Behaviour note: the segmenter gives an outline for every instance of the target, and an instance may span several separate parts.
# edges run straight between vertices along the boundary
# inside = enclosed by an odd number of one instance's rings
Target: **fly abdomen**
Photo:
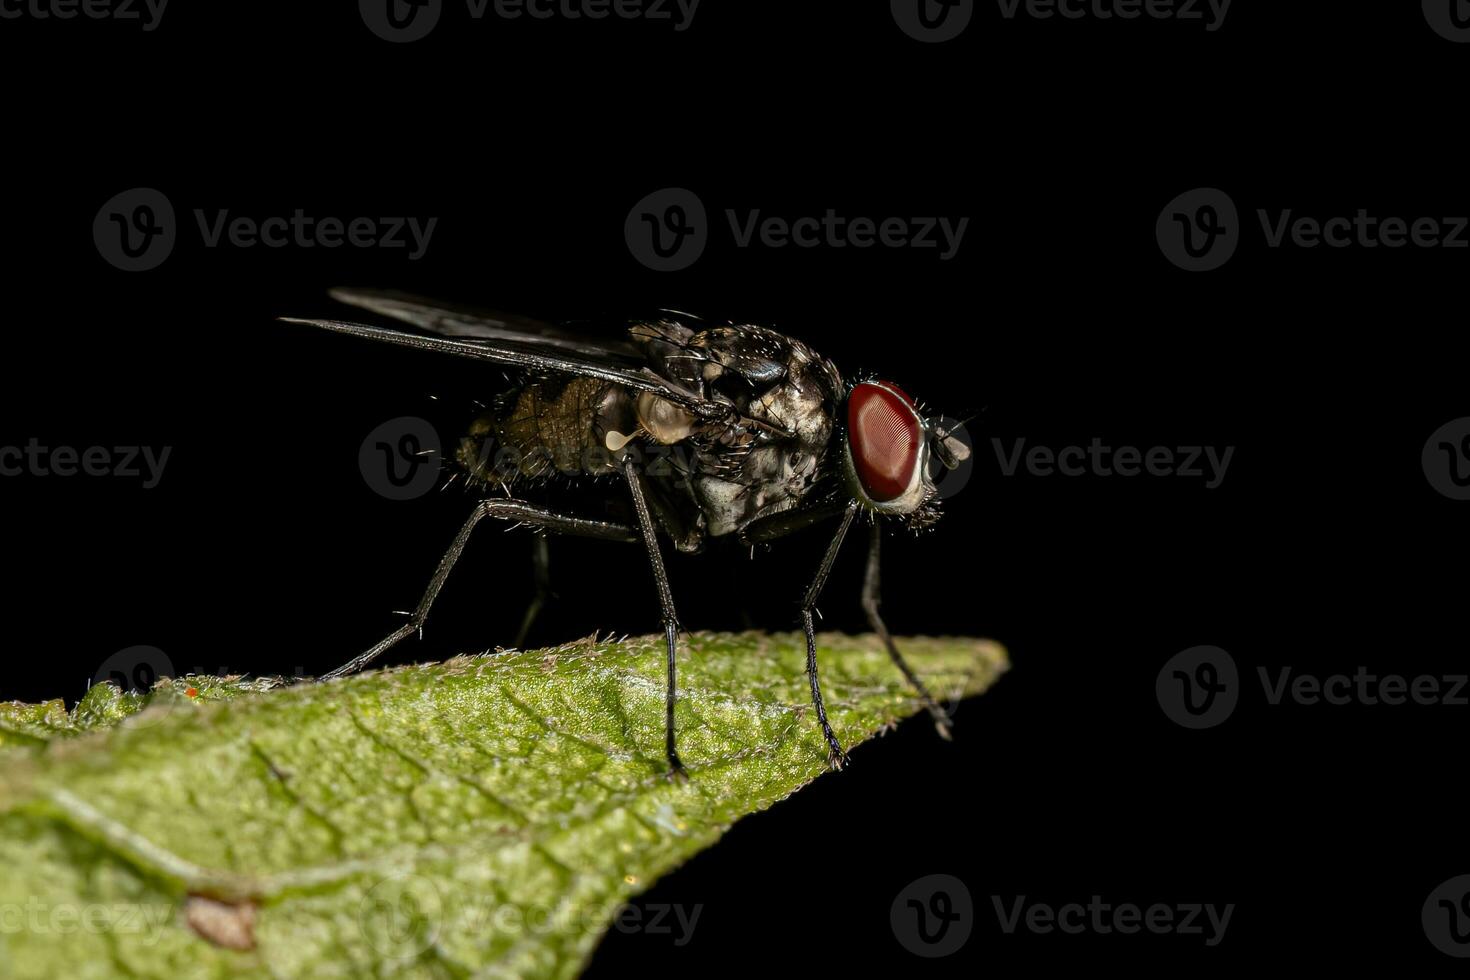
[[[509,484],[517,479],[536,480],[559,474],[570,476],[603,476],[617,471],[604,439],[607,432],[632,428],[633,404],[624,388],[597,378],[536,380],[503,396],[490,412],[476,420],[461,444],[458,459],[473,481]]]

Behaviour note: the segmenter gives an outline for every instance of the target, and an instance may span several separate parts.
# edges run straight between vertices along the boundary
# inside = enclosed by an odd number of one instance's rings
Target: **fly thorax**
[[[745,484],[710,476],[698,478],[694,483],[694,490],[702,512],[706,516],[708,534],[713,538],[736,532],[754,513],[754,502]]]

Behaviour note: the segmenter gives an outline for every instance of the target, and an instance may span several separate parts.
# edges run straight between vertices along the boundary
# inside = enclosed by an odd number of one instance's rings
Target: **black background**
[[[178,4],[151,34],[123,22],[0,21],[6,89],[5,342],[0,444],[172,446],[163,482],[25,476],[0,479],[6,698],[77,697],[110,654],[138,643],[158,646],[181,669],[316,674],[377,639],[415,598],[470,502],[454,491],[400,504],[375,495],[358,472],[357,448],[372,427],[401,415],[440,417],[501,384],[481,369],[278,324],[274,316],[327,314],[329,285],[390,286],[555,318],[615,316],[661,306],[769,323],[810,342],[849,372],[877,371],[951,416],[973,413],[978,468],[932,535],[895,538],[887,551],[885,609],[895,632],[990,635],[1009,645],[1015,666],[993,692],[961,706],[953,745],[919,719],[854,752],[853,766],[754,819],[651,889],[644,901],[704,905],[692,943],[613,933],[596,955],[593,973],[862,967],[937,972],[1089,964],[1220,972],[1262,962],[1455,967],[1425,940],[1418,914],[1431,888],[1467,869],[1459,811],[1465,707],[1265,706],[1255,668],[1438,675],[1462,670],[1464,507],[1432,490],[1419,462],[1428,435],[1465,409],[1464,250],[1266,248],[1255,211],[1438,218],[1466,214],[1460,92],[1470,50],[1434,35],[1417,5],[1235,3],[1219,31],[1177,21],[1005,20],[987,3],[957,41],[921,45],[899,31],[884,4],[704,2],[688,32],[649,22],[469,22],[455,5],[428,40],[391,46],[366,31],[353,4]],[[737,548],[669,561],[682,619],[693,628],[787,628],[827,537],[814,531],[751,561]],[[518,533],[474,546],[443,595],[423,642],[394,650],[396,663],[510,642],[527,597],[529,538]],[[532,642],[657,629],[657,609],[640,556],[612,545],[554,540],[556,604]],[[1236,903],[1225,942],[1208,949],[1200,937],[1003,934],[991,900],[1105,901]],[[779,215],[969,216],[959,256],[942,262],[932,250],[734,247],[724,209]],[[202,247],[193,209],[244,215],[438,216],[427,256],[414,263],[401,250]],[[1084,446],[1095,435],[1111,445],[1237,447],[1220,488],[1183,478],[1001,477],[990,440]],[[1228,723],[1200,733],[1170,723],[1155,700],[1154,678],[1170,655],[1200,643],[1225,647],[1241,667],[1246,695]],[[1162,258],[1153,221],[1174,195],[1201,185],[1227,190],[1240,210],[1245,241],[1221,270],[1189,275]],[[622,222],[636,200],[669,185],[695,190],[714,220],[711,246],[689,270],[657,274],[629,255]],[[163,190],[180,215],[180,244],[158,270],[124,274],[98,256],[90,226],[103,201],[137,185]],[[976,932],[956,956],[921,961],[894,941],[888,905],[915,877],[956,874],[975,896]],[[826,628],[860,630],[861,546],[848,547],[821,603]]]

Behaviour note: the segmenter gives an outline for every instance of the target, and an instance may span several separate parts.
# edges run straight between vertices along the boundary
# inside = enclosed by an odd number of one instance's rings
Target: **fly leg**
[[[532,570],[535,593],[527,609],[513,643],[516,648],[522,648],[531,628],[547,600],[551,595],[549,573],[549,548],[546,536],[536,534],[533,539]]]
[[[801,612],[807,650],[807,670],[813,703],[823,735],[828,747],[828,765],[835,770],[840,770],[847,764],[848,758],[832,730],[827,716],[819,683],[813,615],[814,607],[829,575],[847,531],[856,515],[858,506],[854,501],[844,512],[841,523],[803,600]]]
[[[688,775],[677,754],[675,728],[676,680],[676,662],[679,625],[672,595],[645,493],[643,476],[636,470],[631,453],[620,462],[628,486],[659,596],[666,641],[667,663],[666,698],[666,755],[670,778],[687,781]]]
[[[617,524],[562,515],[522,501],[507,499],[488,499],[480,501],[443,556],[423,596],[405,624],[342,666],[323,675],[320,680],[334,679],[360,670],[398,642],[421,629],[432,605],[458,559],[464,550],[476,525],[487,516],[539,527],[553,532],[620,541],[634,541],[638,539],[631,529]]]
[[[872,629],[882,640],[891,659],[920,696],[921,701],[933,720],[938,734],[946,740],[951,739],[951,718],[936,701],[899,652],[879,612],[880,598],[880,554],[881,526],[875,522],[872,527],[869,553],[862,594],[862,606]]]

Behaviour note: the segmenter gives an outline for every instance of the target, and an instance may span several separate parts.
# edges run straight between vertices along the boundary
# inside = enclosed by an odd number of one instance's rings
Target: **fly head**
[[[849,490],[863,507],[876,513],[901,518],[916,526],[924,526],[938,519],[937,493],[931,467],[937,465],[952,470],[969,457],[969,447],[951,430],[923,416],[911,397],[892,382],[874,380],[857,383],[848,394],[845,415],[845,436],[842,441],[843,468]]]

